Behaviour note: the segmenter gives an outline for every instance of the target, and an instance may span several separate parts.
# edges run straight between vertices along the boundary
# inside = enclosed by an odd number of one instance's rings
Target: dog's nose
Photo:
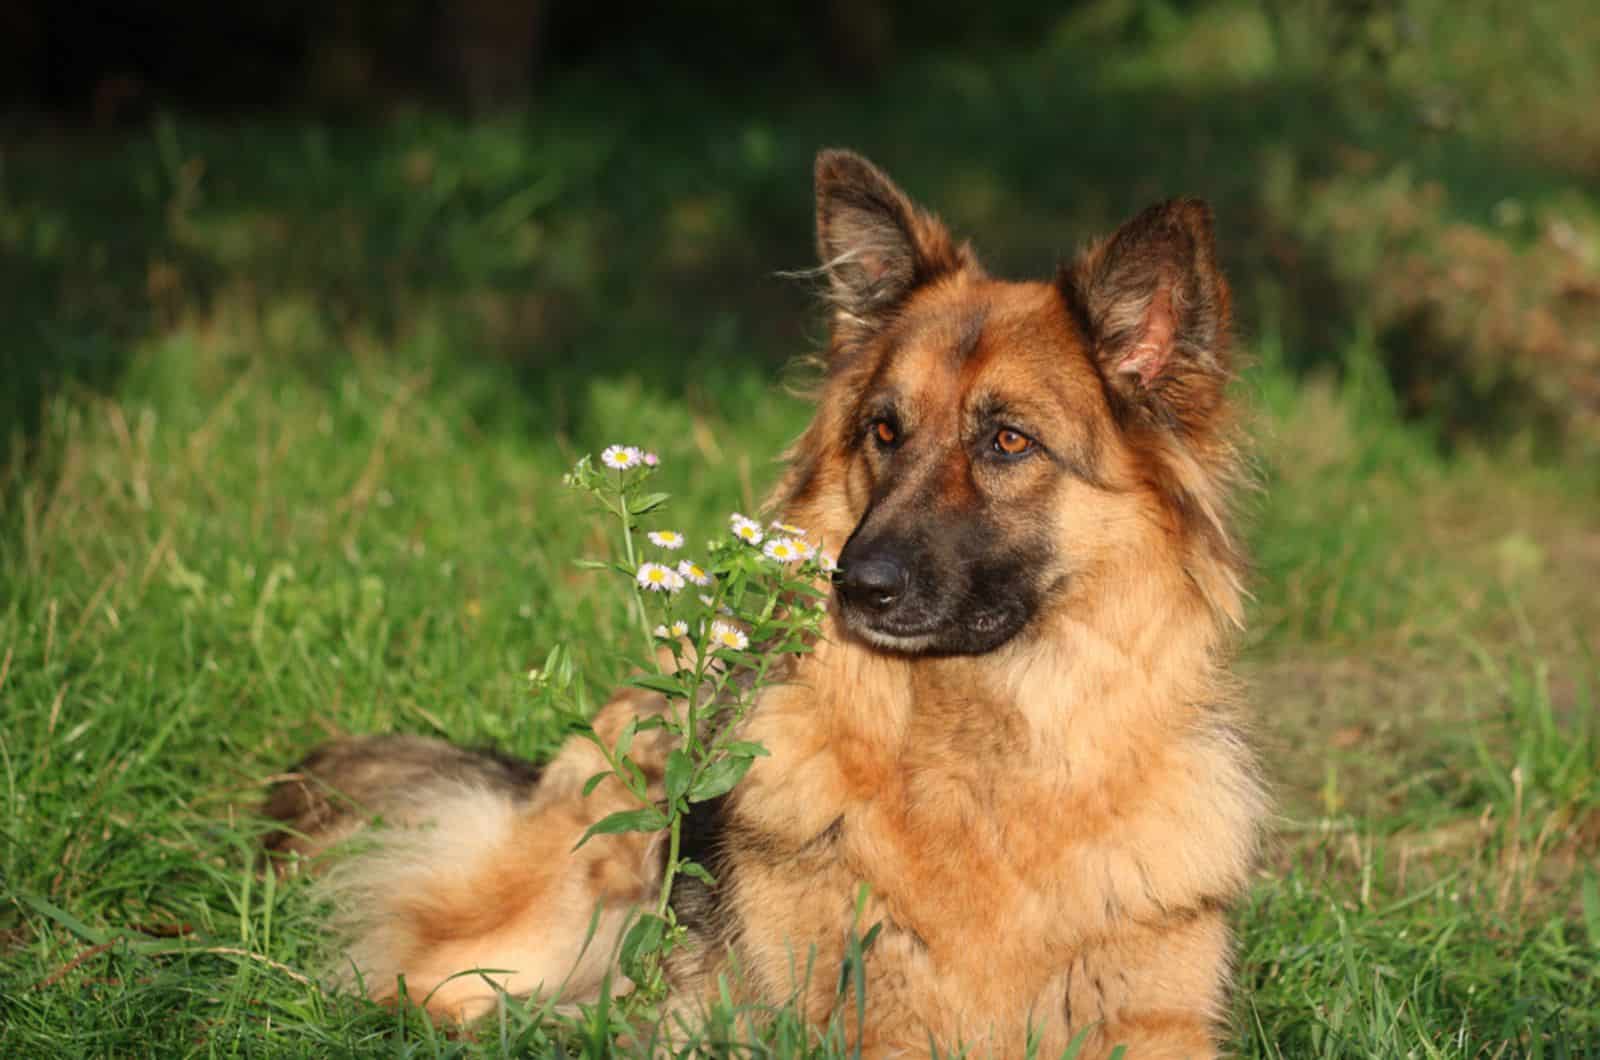
[[[904,592],[908,578],[906,568],[893,559],[884,557],[872,557],[849,564],[834,575],[834,581],[841,594],[854,606],[880,611],[887,610]]]

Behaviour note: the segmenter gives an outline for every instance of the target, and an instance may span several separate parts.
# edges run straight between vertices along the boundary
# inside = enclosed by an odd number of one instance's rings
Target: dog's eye
[[[1032,439],[1016,431],[1004,427],[996,433],[993,444],[996,451],[1007,456],[1018,456],[1030,450],[1035,444]]]
[[[872,426],[872,433],[879,444],[885,447],[893,446],[898,440],[898,433],[893,424],[887,420],[879,419]]]

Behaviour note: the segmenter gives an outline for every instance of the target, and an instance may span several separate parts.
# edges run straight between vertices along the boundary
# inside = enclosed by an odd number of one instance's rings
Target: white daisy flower
[[[734,535],[752,545],[760,545],[765,537],[759,523],[738,513],[734,513],[730,518],[731,529]]]
[[[744,632],[732,624],[720,621],[714,621],[711,626],[711,641],[716,647],[743,650],[748,647],[748,638]]]
[[[682,533],[670,530],[647,532],[647,539],[654,545],[669,550],[677,550],[683,547],[686,539]]]
[[[640,451],[634,446],[611,445],[601,452],[601,460],[606,466],[616,470],[626,470],[638,466],[641,461]]]
[[[775,531],[794,537],[804,537],[807,533],[805,529],[791,524],[780,521],[774,521],[769,524],[769,528]]]
[[[658,563],[646,562],[639,567],[636,577],[638,584],[646,590],[657,592],[675,592],[684,587],[684,579],[673,569]]]
[[[710,575],[702,568],[691,560],[684,559],[677,566],[677,573],[689,582],[700,587],[710,586],[712,580]],[[707,601],[709,606],[709,597],[701,597]]]
[[[836,560],[826,552],[822,552],[818,554],[818,567],[825,573],[834,573],[839,569]]]
[[[781,563],[788,563],[804,558],[799,543],[789,538],[775,538],[767,542],[762,552],[768,558]]]
[[[655,636],[664,639],[676,639],[685,636],[688,632],[688,623],[682,620],[677,620],[668,625],[658,625],[653,631]]]

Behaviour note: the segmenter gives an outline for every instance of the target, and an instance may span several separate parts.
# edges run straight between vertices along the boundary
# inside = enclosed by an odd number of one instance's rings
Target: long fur
[[[1233,630],[1242,622],[1244,562],[1230,516],[1241,465],[1229,395],[1228,290],[1215,264],[1209,211],[1187,199],[1154,207],[1044,283],[1001,283],[867,161],[839,151],[818,158],[818,241],[835,322],[814,420],[794,446],[769,506],[829,550],[898,557],[932,624],[914,652],[849,597],[849,564],[817,647],[760,696],[738,735],[770,749],[728,796],[695,809],[684,842],[717,883],[682,880],[671,900],[689,935],[668,966],[673,1015],[690,1019],[729,985],[736,1002],[769,1007],[794,1001],[819,1026],[838,1018],[863,1055],[894,1056],[967,1048],[975,1056],[1057,1055],[1083,1033],[1088,1057],[1214,1056],[1228,991],[1228,907],[1247,884],[1265,804],[1226,663]],[[652,836],[607,836],[572,850],[588,823],[632,804],[614,780],[581,790],[605,760],[590,743],[570,743],[539,777],[441,745],[395,747],[370,738],[325,748],[270,808],[285,825],[277,849],[320,860],[328,839],[349,834],[363,804],[396,822],[325,875],[344,914],[347,965],[372,997],[395,998],[399,983],[437,1015],[469,1019],[493,1006],[499,990],[583,1000],[601,986],[626,917],[659,886],[662,851]],[[989,410],[1033,424],[1038,452],[1013,464],[988,455]],[[837,976],[852,929],[879,926],[865,962],[866,1024]],[[600,738],[614,742],[629,718],[666,709],[660,698],[630,689],[594,719]],[[668,745],[657,732],[632,748],[657,792]],[[864,427],[888,405],[907,444],[878,448]],[[344,792],[357,805],[339,811],[330,792]]]

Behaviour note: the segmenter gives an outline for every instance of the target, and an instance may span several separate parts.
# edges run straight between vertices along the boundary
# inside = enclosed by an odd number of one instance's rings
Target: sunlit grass
[[[771,275],[809,260],[808,156],[819,143],[852,142],[884,157],[915,193],[950,213],[1000,269],[1035,271],[1144,200],[1182,191],[1214,197],[1240,297],[1261,491],[1247,501],[1256,597],[1241,662],[1280,811],[1260,878],[1241,912],[1234,1044],[1240,1056],[1584,1056],[1600,1041],[1600,734],[1596,730],[1596,477],[1583,452],[1552,450],[1518,421],[1489,448],[1408,416],[1362,299],[1384,288],[1376,242],[1396,218],[1493,226],[1523,253],[1567,217],[1581,242],[1596,208],[1566,170],[1582,143],[1549,144],[1572,120],[1560,63],[1502,99],[1481,78],[1507,60],[1471,51],[1484,27],[1431,21],[1491,99],[1457,131],[1421,134],[1342,82],[1321,86],[1341,102],[1299,94],[1310,59],[1250,8],[1150,9],[1127,54],[1098,68],[1062,61],[1131,34],[1121,6],[1097,6],[1014,64],[934,56],[891,78],[874,104],[820,94],[783,121],[675,86],[636,101],[579,79],[536,114],[475,126],[421,113],[338,132],[308,121],[225,129],[172,120],[81,160],[45,146],[10,158],[0,184],[0,274],[19,313],[0,320],[6,440],[0,478],[0,1047],[4,1055],[601,1055],[619,1049],[611,1010],[562,1017],[513,1001],[467,1038],[318,986],[336,957],[305,887],[257,873],[253,809],[268,778],[329,734],[405,730],[546,757],[563,733],[531,704],[525,674],[557,642],[570,643],[596,692],[617,679],[629,627],[623,602],[569,562],[606,547],[558,479],[576,456],[620,440],[659,450],[677,526],[696,542],[757,501],[808,412],[777,383],[783,363],[816,343],[807,291]],[[705,1033],[708,1052],[840,1053],[840,1037],[817,1041],[793,1013],[717,1012]],[[1378,83],[1414,102],[1439,73],[1414,54]],[[1548,113],[1522,133],[1504,115],[1542,99]],[[1207,58],[1242,41],[1227,71]]]
[[[804,406],[763,382],[707,380],[752,396],[696,411],[634,383],[597,379],[577,395],[571,435],[542,431],[517,410],[524,398],[504,369],[406,355],[309,375],[291,362],[214,347],[186,330],[142,350],[115,399],[68,393],[51,405],[42,442],[57,469],[51,481],[23,477],[9,501],[0,641],[7,729],[0,737],[6,903],[0,909],[7,1041],[24,1053],[246,1048],[265,1033],[291,1051],[390,1051],[399,1035],[425,1053],[539,1051],[554,1031],[517,1006],[470,1044],[314,986],[333,958],[303,888],[256,875],[251,811],[264,780],[329,733],[410,730],[542,756],[560,736],[555,720],[530,713],[524,674],[559,639],[575,645],[597,689],[617,676],[607,647],[627,638],[622,598],[600,591],[568,560],[600,546],[558,482],[579,438],[641,440],[661,450],[679,524],[696,540],[772,479],[771,455],[803,424]],[[1458,592],[1478,574],[1478,551],[1385,565],[1383,555],[1427,555],[1430,506],[1518,470],[1489,460],[1460,469],[1418,449],[1407,472],[1380,459],[1407,431],[1330,428],[1349,404],[1313,390],[1264,415],[1287,460],[1273,458],[1255,530],[1268,562],[1257,613],[1266,630],[1251,655],[1294,662],[1257,704],[1265,744],[1319,771],[1309,779],[1281,769],[1285,827],[1242,919],[1240,1037],[1252,1055],[1383,1055],[1427,1047],[1446,1055],[1593,1032],[1593,919],[1580,908],[1599,797],[1588,673],[1557,640],[1552,664],[1497,618],[1505,589],[1474,601]],[[1549,549],[1584,526],[1534,482],[1507,486],[1524,513],[1487,512],[1481,529],[1493,536],[1509,523]],[[1411,678],[1387,689],[1358,660],[1415,643]],[[1339,506],[1381,498],[1373,531]],[[1520,575],[1532,607],[1559,572]],[[1387,768],[1362,764],[1363,748],[1395,758]],[[1283,690],[1325,698],[1301,708]],[[1387,796],[1360,789],[1388,774]],[[1301,595],[1330,603],[1310,618]],[[769,1032],[795,1042],[798,1024]],[[1322,446],[1321,463],[1294,456]]]

